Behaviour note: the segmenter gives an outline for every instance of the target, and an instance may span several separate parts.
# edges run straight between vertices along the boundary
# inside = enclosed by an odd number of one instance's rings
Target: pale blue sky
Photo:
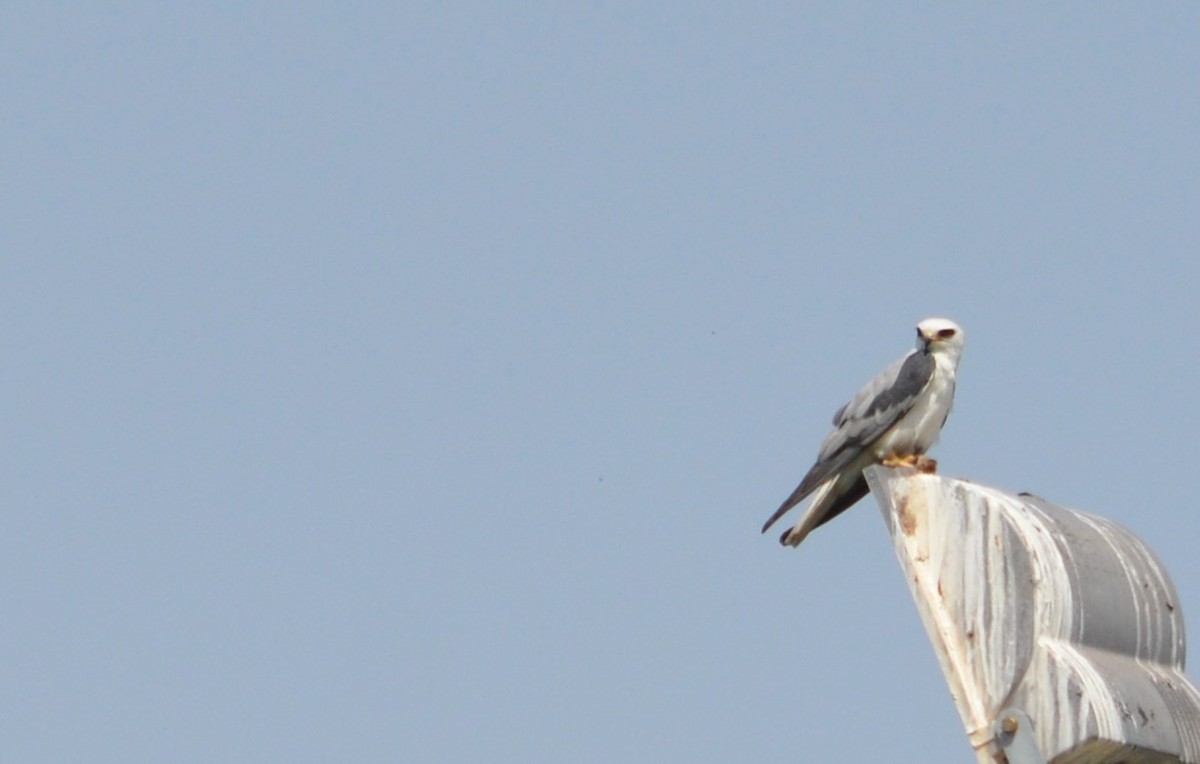
[[[1200,272],[1200,8],[1183,4],[960,5],[808,4],[129,4],[17,4],[0,9],[0,63],[5,351],[0,576],[3,760],[17,762],[972,762],[970,751],[871,498],[791,551],[757,529],[808,468],[833,411],[870,375],[908,349],[918,319],[943,313],[967,330],[957,406],[935,454],[945,472],[1113,517],[1147,539],[1172,571],[1190,624],[1200,617],[1200,522],[1193,490]]]

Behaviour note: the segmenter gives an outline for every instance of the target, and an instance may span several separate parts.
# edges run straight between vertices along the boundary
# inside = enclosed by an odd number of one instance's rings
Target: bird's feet
[[[914,468],[918,466],[918,461],[919,457],[915,455],[891,455],[884,457],[881,461],[881,465],[890,468],[907,467]]]
[[[918,473],[925,474],[935,474],[937,470],[937,461],[929,457],[922,455],[911,455],[890,455],[881,460],[881,465],[889,468],[906,467],[915,469]]]

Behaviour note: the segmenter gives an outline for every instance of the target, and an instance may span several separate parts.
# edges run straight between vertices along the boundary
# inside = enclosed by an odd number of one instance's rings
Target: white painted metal
[[[1022,710],[1032,721],[1034,738],[1045,759],[1053,764],[1144,764],[1163,762],[1200,763],[1200,694],[1184,675],[1185,644],[1184,625],[1174,588],[1162,564],[1138,538],[1110,521],[1054,505],[1030,495],[1017,496],[961,480],[872,466],[865,472],[873,495],[877,498],[916,603],[980,763],[1004,760],[996,733],[999,713],[1007,708]]]

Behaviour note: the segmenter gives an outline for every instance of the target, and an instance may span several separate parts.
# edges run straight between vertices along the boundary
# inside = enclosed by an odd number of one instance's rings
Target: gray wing
[[[898,360],[870,381],[846,404],[833,417],[834,430],[823,440],[818,456],[818,464],[837,457],[841,452],[858,446],[857,451],[875,441],[912,409],[913,405],[932,377],[935,367],[932,355],[916,350]]]
[[[834,430],[828,434],[822,443],[815,463],[792,494],[781,505],[762,528],[764,532],[780,517],[828,479],[853,462],[863,451],[910,411],[919,395],[931,378],[936,365],[931,355],[915,350],[892,364],[862,387],[853,398],[836,412],[833,419]]]

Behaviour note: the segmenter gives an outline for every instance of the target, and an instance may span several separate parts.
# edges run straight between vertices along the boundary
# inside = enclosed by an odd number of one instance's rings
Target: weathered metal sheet
[[[1030,495],[1017,496],[961,480],[873,466],[865,474],[880,505],[910,587],[972,744],[981,762],[1003,761],[996,735],[997,715],[1006,708],[1021,709],[1032,720],[1037,747],[1052,764],[1095,764],[1181,762],[1200,764],[1200,694],[1184,675],[1185,629],[1174,587],[1161,563],[1139,539],[1111,521],[1060,507]]]

